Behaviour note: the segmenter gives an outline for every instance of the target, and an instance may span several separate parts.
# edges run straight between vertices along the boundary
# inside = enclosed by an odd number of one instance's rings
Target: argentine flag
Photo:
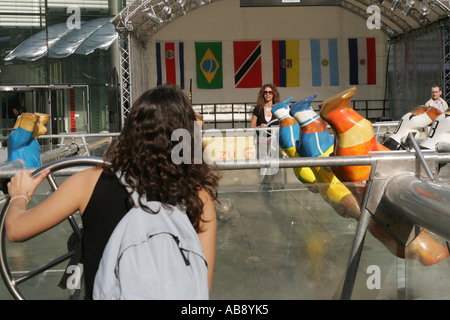
[[[312,86],[338,86],[339,84],[338,50],[337,39],[310,39],[311,56],[312,78]]]

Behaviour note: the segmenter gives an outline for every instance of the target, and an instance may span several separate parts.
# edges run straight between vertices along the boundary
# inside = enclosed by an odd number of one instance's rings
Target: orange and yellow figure
[[[325,120],[330,126],[334,132],[336,141],[335,144],[334,155],[341,156],[367,155],[372,151],[378,151],[378,146],[373,128],[371,123],[360,115],[351,107],[350,102],[355,93],[356,88],[352,87],[326,100],[319,104],[321,118]],[[333,167],[333,171],[340,180],[346,182],[354,182],[366,180],[369,178],[371,166],[342,166],[340,167]]]
[[[37,138],[47,132],[45,125],[50,118],[50,115],[39,113],[24,113],[18,118],[10,135],[8,141],[8,161],[19,159],[23,160],[27,168],[41,167],[40,150],[40,146],[37,140]]]
[[[388,148],[376,142],[374,131],[370,122],[358,114],[350,105],[350,101],[355,93],[356,88],[352,87],[326,100],[319,105],[321,108],[320,115],[330,126],[333,130],[336,138],[335,143],[334,155],[339,156],[351,156],[368,155],[371,151],[389,150]],[[428,235],[425,229],[408,245],[408,251],[418,258],[423,265],[430,265],[438,262],[446,258],[449,254],[448,249],[442,244],[433,239]],[[343,166],[341,167],[333,167],[333,171],[341,181],[350,182],[360,182],[368,180],[371,168],[370,166]],[[369,231],[391,251],[401,257],[404,257],[404,252],[380,225],[371,220],[369,227]],[[362,195],[364,192],[364,187],[360,189]]]

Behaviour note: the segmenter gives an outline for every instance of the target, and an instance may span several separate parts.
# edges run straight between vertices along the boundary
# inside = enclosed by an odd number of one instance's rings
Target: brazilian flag
[[[195,44],[197,72],[197,87],[200,89],[214,89],[223,88],[222,55],[222,42],[196,42]]]

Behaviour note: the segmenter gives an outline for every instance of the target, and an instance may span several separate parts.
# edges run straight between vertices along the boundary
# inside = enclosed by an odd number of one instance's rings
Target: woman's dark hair
[[[277,88],[274,84],[270,83],[263,85],[260,90],[257,97],[257,102],[256,107],[259,108],[263,108],[264,104],[265,104],[264,95],[263,93],[266,88],[271,88],[273,92],[272,101],[273,105],[274,105],[281,101],[281,98],[279,92]]]
[[[179,204],[184,205],[193,226],[198,230],[204,203],[199,199],[198,191],[203,188],[215,199],[217,199],[218,176],[203,159],[194,161],[194,133],[200,132],[198,127],[196,131],[193,130],[197,124],[195,114],[187,97],[178,87],[171,85],[163,85],[149,90],[141,95],[134,103],[129,114],[126,119],[122,132],[112,143],[104,155],[104,159],[108,162],[105,166],[110,172],[123,171],[126,183],[140,194],[155,194],[163,204],[168,204],[169,198],[176,197]],[[186,133],[190,135],[191,159],[180,164],[175,164],[172,160],[172,150],[180,141],[171,141],[172,133],[178,129],[184,129]],[[196,139],[201,139],[200,135]]]

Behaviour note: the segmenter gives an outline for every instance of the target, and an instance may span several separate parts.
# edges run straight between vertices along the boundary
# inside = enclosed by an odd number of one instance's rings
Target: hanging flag
[[[272,44],[273,72],[273,84],[279,87],[295,87],[300,85],[299,64],[299,40],[273,40]]]
[[[197,67],[196,66],[197,74],[197,87],[201,89],[212,89],[223,88],[222,55],[222,42],[195,42],[196,61]]]
[[[310,39],[312,77],[312,86],[339,86],[339,73],[338,58],[337,39]]]
[[[350,77],[350,85],[376,84],[376,59],[375,42],[375,38],[350,38],[348,41],[349,55]]]
[[[234,66],[235,88],[258,88],[262,86],[262,77],[261,54],[261,41],[233,41],[234,57]]]
[[[156,42],[157,78],[157,86],[166,83],[170,83],[178,86],[183,90],[185,86],[184,79],[184,46],[183,42],[164,42],[166,43]]]

